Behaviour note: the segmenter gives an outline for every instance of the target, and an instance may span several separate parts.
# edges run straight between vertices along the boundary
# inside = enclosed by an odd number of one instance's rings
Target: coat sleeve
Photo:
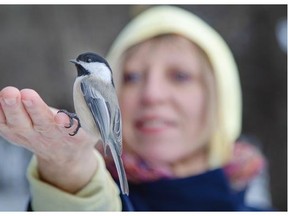
[[[81,190],[75,194],[71,194],[61,190],[40,180],[37,170],[37,161],[34,155],[28,167],[27,173],[27,177],[30,184],[30,189],[32,198],[31,202],[31,206],[33,211],[122,211],[122,206],[119,194],[119,190],[116,184],[113,180],[109,173],[106,169],[104,161],[102,157],[99,152],[95,150],[95,155],[99,163],[99,167],[94,176],[88,184]]]

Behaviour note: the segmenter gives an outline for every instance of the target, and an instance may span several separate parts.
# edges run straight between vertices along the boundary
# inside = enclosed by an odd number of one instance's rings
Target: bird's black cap
[[[85,52],[87,53],[80,54],[77,58],[76,60],[79,61],[87,62],[88,63],[95,62],[104,63],[110,70],[111,71],[112,71],[109,64],[108,63],[103,57],[95,53],[91,52]]]
[[[74,60],[70,60],[70,62],[74,63],[76,66],[78,72],[78,76],[89,75],[90,73],[90,71],[88,71],[80,64],[79,63],[80,61],[88,63],[98,62],[100,63],[104,63],[110,70],[111,75],[112,75],[112,71],[110,66],[106,60],[106,59],[99,55],[95,53],[91,52],[88,52],[81,54],[77,57],[76,61]],[[112,77],[111,81],[113,86],[114,86],[114,82]]]

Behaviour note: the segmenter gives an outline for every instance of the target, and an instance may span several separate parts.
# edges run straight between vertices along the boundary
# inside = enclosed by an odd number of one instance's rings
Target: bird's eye
[[[92,62],[92,59],[90,58],[88,58],[87,61],[87,62],[91,63],[89,62]]]

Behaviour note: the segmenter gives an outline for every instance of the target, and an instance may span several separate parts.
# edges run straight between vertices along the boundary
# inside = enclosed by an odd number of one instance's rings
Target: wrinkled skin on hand
[[[0,135],[12,143],[19,145],[29,150],[35,154],[37,158],[39,174],[42,180],[70,193],[75,193],[89,182],[96,170],[97,166],[94,153],[94,147],[98,140],[96,140],[81,128],[75,136],[68,135],[73,132],[77,126],[76,120],[71,128],[67,128],[69,125],[69,117],[63,113],[57,113],[57,109],[49,107],[35,91],[31,89],[27,89],[19,90],[14,87],[6,87],[0,91]]]

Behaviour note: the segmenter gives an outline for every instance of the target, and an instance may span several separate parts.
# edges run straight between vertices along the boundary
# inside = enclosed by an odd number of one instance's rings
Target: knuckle
[[[47,124],[49,125],[38,124],[34,124],[33,127],[34,131],[41,134],[47,134],[51,133],[52,129],[53,129],[52,126],[53,125]]]
[[[16,124],[7,122],[6,127],[7,125],[7,127],[11,132],[16,133],[14,134],[22,133],[28,130],[29,129],[22,124]]]
[[[26,138],[25,133],[17,132],[9,130],[1,130],[0,133],[1,136],[8,141],[14,144],[18,144],[19,146],[19,144],[24,145],[27,143],[27,136]]]

